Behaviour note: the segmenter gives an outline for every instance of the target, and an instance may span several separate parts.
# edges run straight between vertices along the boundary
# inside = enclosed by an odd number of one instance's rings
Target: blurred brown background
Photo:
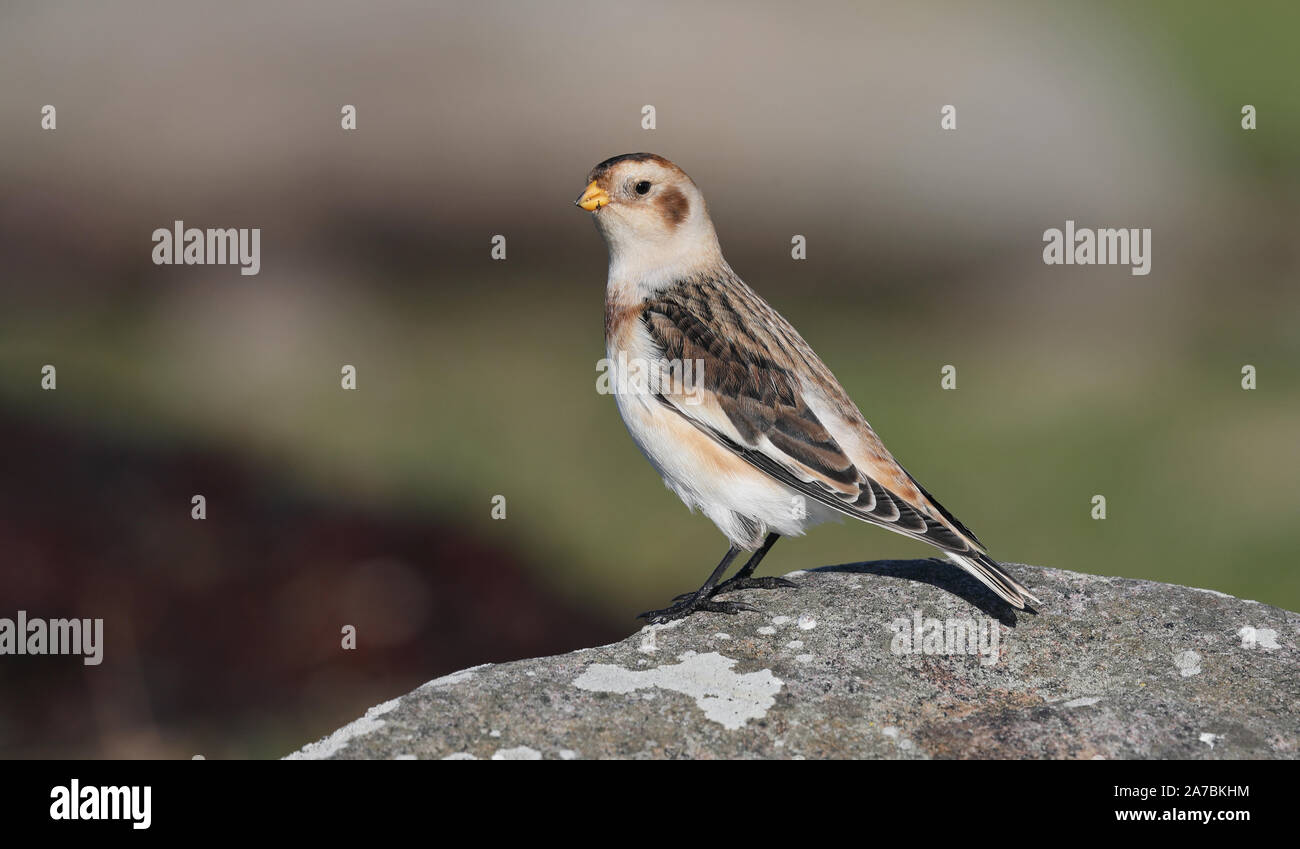
[[[567,650],[626,634],[636,613],[698,584],[726,545],[708,521],[688,515],[631,445],[610,399],[595,394],[606,250],[573,202],[591,165],[614,154],[648,149],[674,159],[701,184],[731,265],[800,327],[906,466],[1005,560],[1179,582],[1300,609],[1296,524],[1300,249],[1300,100],[1294,3],[1096,3],[1071,11],[1007,0],[991,4],[558,3],[6,4],[0,19],[0,453],[0,615],[104,617],[106,661],[0,656],[0,756],[279,756],[432,677],[472,664]],[[150,233],[178,219],[193,227],[262,227],[262,273],[249,278],[230,266],[153,266]],[[1069,219],[1082,226],[1152,228],[1153,271],[1043,265],[1042,232]],[[845,524],[775,548],[765,572],[931,551],[875,529]],[[341,625],[358,627],[358,651],[339,649]],[[358,367],[358,391],[339,389],[342,364]],[[942,365],[957,366],[958,391],[939,390]],[[58,390],[40,391],[43,364],[58,366]],[[489,260],[492,235],[507,236],[508,260]],[[957,130],[938,129],[942,105],[957,106]],[[208,497],[207,521],[189,519],[194,493]],[[342,105],[357,106],[358,130],[340,130]],[[789,259],[794,233],[807,236],[808,260]],[[1258,390],[1239,388],[1245,363],[1259,368]],[[40,129],[42,105],[57,106],[58,130]],[[1259,130],[1240,129],[1245,103],[1258,108]],[[1105,522],[1088,516],[1097,493],[1109,499]],[[657,107],[657,129],[641,130],[642,105]],[[495,494],[507,497],[508,519],[489,518]]]

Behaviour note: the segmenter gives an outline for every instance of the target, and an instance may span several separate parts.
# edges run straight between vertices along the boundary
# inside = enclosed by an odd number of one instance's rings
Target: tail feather
[[[1000,564],[981,552],[971,551],[960,554],[952,552],[945,552],[948,558],[979,580],[1000,597],[1016,608],[1023,609],[1027,600],[1040,604],[1042,603],[1026,588],[1005,571]]]

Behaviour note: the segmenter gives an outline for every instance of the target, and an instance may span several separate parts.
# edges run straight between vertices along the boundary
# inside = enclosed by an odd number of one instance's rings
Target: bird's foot
[[[637,618],[645,619],[651,624],[662,624],[683,618],[695,612],[709,612],[733,615],[745,611],[758,611],[757,607],[739,602],[715,602],[708,596],[703,596],[691,592],[668,608],[640,613]]]
[[[743,578],[735,577],[721,583],[711,591],[708,597],[711,598],[721,594],[746,589],[769,589],[794,588],[798,586],[795,582],[783,578],[766,576],[757,578],[747,577]],[[692,597],[694,593],[688,593],[676,597],[673,601],[679,601]]]

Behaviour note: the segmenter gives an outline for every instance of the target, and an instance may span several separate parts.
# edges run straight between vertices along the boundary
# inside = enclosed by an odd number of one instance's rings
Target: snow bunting
[[[974,534],[945,509],[894,459],[837,380],[790,323],[740,279],[724,259],[701,192],[687,174],[662,156],[639,153],[614,157],[595,166],[577,206],[592,213],[610,255],[605,308],[605,330],[608,362],[639,364],[653,379],[637,383],[626,368],[616,369],[612,387],[622,419],[640,450],[686,505],[707,515],[730,541],[730,548],[703,586],[664,609],[640,614],[652,622],[666,622],[699,611],[730,613],[757,609],[739,602],[714,600],[717,595],[737,589],[794,586],[782,578],[752,578],[758,564],[780,536],[800,535],[813,525],[845,515],[930,543],[1016,609],[1038,600],[988,555]],[[740,551],[755,552],[733,578],[719,582]]]

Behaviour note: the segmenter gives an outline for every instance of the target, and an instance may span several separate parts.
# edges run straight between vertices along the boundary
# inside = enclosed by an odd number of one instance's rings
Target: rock
[[[466,669],[367,711],[365,716],[290,758],[586,759],[590,758],[1295,758],[1300,750],[1300,614],[1206,590],[1020,565],[1009,568],[1043,600],[1039,613],[1013,611],[944,560],[866,562],[791,574],[799,589],[743,591],[732,596],[762,609],[738,615],[700,614],[663,626],[647,626],[621,642],[568,654]]]

